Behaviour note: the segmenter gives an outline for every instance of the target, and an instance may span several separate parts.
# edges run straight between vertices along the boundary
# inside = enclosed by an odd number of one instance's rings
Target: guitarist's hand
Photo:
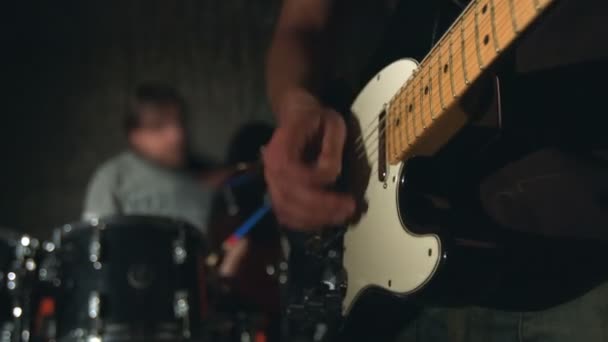
[[[311,230],[343,223],[355,213],[355,202],[352,197],[327,190],[336,180],[341,171],[342,157],[346,134],[344,119],[336,112],[322,105],[316,98],[306,91],[300,90],[286,95],[279,108],[281,121],[272,138],[264,151],[265,176],[275,213],[280,223],[290,228],[300,230]],[[317,152],[312,157],[305,155],[316,148]]]

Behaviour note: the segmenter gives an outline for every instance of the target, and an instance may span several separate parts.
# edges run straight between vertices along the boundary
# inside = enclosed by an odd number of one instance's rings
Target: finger
[[[274,167],[279,166],[290,161],[295,151],[295,146],[302,143],[301,139],[298,139],[296,134],[289,134],[289,130],[282,128],[275,129],[275,131],[267,147],[262,151],[262,155],[266,164],[270,167]]]
[[[285,192],[278,190],[276,183],[268,184],[268,189],[270,196],[274,214],[279,224],[288,228],[295,230],[304,230],[314,225],[314,222],[309,221],[307,217],[303,217],[297,213],[294,216],[294,211],[285,195]]]
[[[302,184],[289,184],[278,182],[273,187],[277,201],[273,201],[281,217],[286,219],[289,224],[297,228],[311,228],[315,229],[330,225],[335,225],[343,223],[354,214],[355,208],[355,204],[354,200],[351,196],[328,191],[320,188],[307,186]]]
[[[343,119],[336,111],[332,111],[327,115],[323,126],[321,151],[318,159],[316,168],[317,176],[325,181],[325,184],[333,183],[341,172],[343,151],[346,137],[346,127]]]
[[[326,178],[319,174],[314,167],[307,165],[298,159],[287,157],[288,154],[293,153],[273,145],[266,149],[262,154],[262,158],[264,162],[264,170],[267,182],[271,182],[275,179],[284,179],[311,185],[326,185],[327,183]],[[278,143],[283,143],[279,139]]]

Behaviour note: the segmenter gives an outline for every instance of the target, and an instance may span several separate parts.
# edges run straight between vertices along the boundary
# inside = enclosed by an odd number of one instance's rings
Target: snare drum
[[[204,285],[202,281],[204,241],[200,233],[191,225],[171,219],[152,217],[126,216],[66,225],[59,229],[56,250],[59,268],[59,286],[56,297],[57,338],[61,341],[184,341],[199,340],[202,315],[201,304],[204,300]]]

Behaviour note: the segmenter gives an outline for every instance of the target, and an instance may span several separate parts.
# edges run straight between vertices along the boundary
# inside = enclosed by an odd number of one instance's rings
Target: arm
[[[322,77],[329,66],[329,55],[324,47],[325,43],[323,38],[327,30],[333,4],[332,0],[285,0],[271,45],[267,61],[267,90],[272,108],[280,123],[284,118],[285,112],[281,108],[285,99],[296,93],[302,92],[315,94],[315,90],[322,81]]]
[[[313,229],[342,223],[355,212],[355,201],[350,195],[339,194],[329,190],[327,186],[333,184],[341,171],[342,153],[346,136],[345,122],[339,114],[321,103],[316,92],[328,70],[331,55],[322,47],[331,45],[325,39],[333,5],[332,0],[285,0],[268,58],[267,76],[269,100],[278,122],[278,126],[263,153],[265,176],[275,214],[281,224],[296,229]],[[311,160],[304,152],[320,144],[320,152]]]
[[[95,172],[87,188],[87,191],[84,203],[82,218],[86,220],[96,218],[117,214],[120,212],[114,193],[115,182],[114,181],[114,174],[113,170],[107,167],[103,167]]]

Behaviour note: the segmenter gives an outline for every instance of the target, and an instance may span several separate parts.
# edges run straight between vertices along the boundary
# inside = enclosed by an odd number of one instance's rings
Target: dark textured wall
[[[242,0],[189,0],[171,1],[148,0],[144,1],[83,1],[41,2],[37,4],[18,4],[8,10],[3,33],[3,50],[9,59],[4,65],[5,84],[9,83],[0,132],[3,151],[0,174],[0,224],[44,236],[53,226],[78,219],[87,179],[97,165],[126,146],[121,128],[124,103],[129,93],[137,83],[146,80],[159,80],[171,82],[184,94],[190,109],[190,126],[195,151],[216,158],[224,156],[228,138],[240,124],[253,119],[272,120],[265,100],[263,84],[263,60],[278,7],[279,0],[252,1]]]
[[[249,1],[245,0],[133,0],[89,1],[61,0],[57,1],[16,1],[3,5],[0,17],[1,74],[4,88],[0,123],[0,224],[43,235],[53,226],[77,219],[88,178],[96,166],[125,147],[121,126],[125,100],[136,84],[146,79],[172,82],[185,96],[190,108],[192,140],[195,151],[218,159],[224,156],[227,140],[240,125],[252,119],[272,120],[265,98],[263,80],[263,60],[279,5],[280,0]],[[335,72],[347,78],[357,78],[349,70],[356,70],[371,53],[390,10],[381,3],[396,5],[397,1],[363,0],[345,0],[339,12],[352,19],[340,22],[336,44],[341,47],[335,58],[342,69]],[[528,45],[540,46],[543,53],[529,48],[527,56],[568,57],[584,48],[572,48],[574,38],[578,43],[593,42],[589,37],[601,37],[606,28],[597,13],[606,13],[604,0],[569,1],[575,7],[563,12],[581,20],[567,20],[558,25],[547,25],[547,30],[579,28],[578,35],[553,34],[544,36]],[[592,44],[603,49],[599,55],[606,56],[606,44]],[[602,4],[601,10],[596,6],[584,6],[591,2]]]

